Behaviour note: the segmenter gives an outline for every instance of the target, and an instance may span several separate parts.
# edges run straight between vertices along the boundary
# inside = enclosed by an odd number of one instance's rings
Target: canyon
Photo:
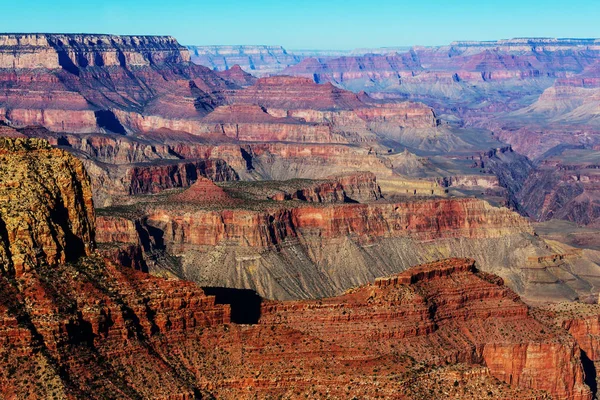
[[[433,398],[590,399],[597,395],[600,244],[594,239],[600,226],[598,104],[600,42],[595,39],[515,39],[490,42],[454,42],[447,46],[315,54],[289,52],[278,46],[181,46],[174,37],[71,34],[0,34],[0,398],[69,398]]]
[[[170,398],[321,397],[337,398],[360,397],[426,398],[448,392],[463,398],[478,398],[483,390],[490,398],[591,399],[593,394],[581,354],[595,361],[593,307],[574,315],[560,309],[531,309],[497,276],[479,271],[473,259],[453,258],[416,266],[396,275],[375,279],[372,283],[353,288],[338,297],[284,302],[262,299],[253,292],[211,287],[204,289],[186,281],[156,277],[111,262],[94,249],[94,209],[88,209],[92,196],[89,179],[81,173],[83,164],[65,151],[52,148],[41,139],[5,138],[0,143],[4,169],[23,172],[20,186],[9,180],[0,181],[2,197],[19,195],[23,202],[4,202],[0,216],[9,234],[1,236],[3,264],[15,267],[0,270],[0,390],[3,397],[55,398],[152,397]],[[48,214],[34,224],[21,224],[31,212]],[[75,212],[66,217],[59,212],[66,201]],[[53,227],[66,222],[74,228],[69,234]],[[38,195],[50,178],[59,183],[46,188],[48,196]],[[26,246],[33,237],[38,247]],[[18,268],[27,259],[26,268]]]
[[[578,39],[523,38],[486,42],[454,42],[447,46],[431,47],[414,47],[404,52],[345,56],[337,58],[308,58],[281,73],[311,78],[318,82],[330,82],[341,88],[367,92],[372,98],[389,99],[407,99],[424,103],[433,108],[441,121],[461,126],[482,128],[493,132],[495,137],[511,145],[514,150],[540,164],[540,172],[529,178],[525,191],[514,198],[525,198],[536,188],[545,185],[544,165],[566,146],[596,151],[600,131],[598,125],[599,43],[598,39]],[[552,211],[553,218],[575,221],[586,224],[595,224],[597,200],[590,200],[591,206]],[[522,208],[529,216],[543,221],[549,215],[540,201],[535,206],[530,202]]]
[[[563,206],[562,197],[539,201],[543,167],[523,156],[488,129],[458,124],[421,102],[382,98],[381,93],[351,92],[317,78],[286,76],[253,77],[237,66],[218,72],[192,64],[188,50],[169,37],[115,37],[103,35],[7,35],[4,39],[4,73],[9,84],[12,74],[34,74],[37,80],[60,76],[59,83],[70,82],[69,91],[86,98],[87,107],[93,106],[90,89],[97,95],[95,75],[111,80],[143,78],[148,90],[137,91],[131,81],[114,81],[117,86],[103,85],[107,97],[113,98],[124,84],[132,97],[150,95],[160,108],[112,103],[107,111],[120,132],[92,125],[82,130],[57,128],[53,124],[5,119],[5,134],[44,139],[79,158],[89,174],[94,204],[100,211],[98,236],[105,255],[151,272],[212,285],[251,289],[270,299],[294,299],[336,295],[349,288],[421,263],[449,256],[474,257],[483,270],[501,275],[509,286],[530,302],[588,299],[596,297],[597,257],[589,251],[553,267],[530,265],[528,259],[572,252],[568,245],[541,240],[527,221],[498,206],[509,208],[540,221],[555,217],[593,225],[595,204],[580,197],[580,180],[572,188],[573,205],[561,214],[539,210]],[[450,46],[465,54],[455,61],[459,65],[490,50],[469,43]],[[446,49],[419,49],[424,61],[441,68]],[[508,44],[493,51],[530,52],[532,43]],[[398,54],[404,67],[416,68],[423,63],[407,53]],[[180,105],[193,99],[194,113],[181,112]],[[371,68],[382,69],[382,55],[375,54]],[[584,178],[588,193],[593,193],[593,179]],[[346,61],[359,62],[361,56],[349,56]],[[78,68],[71,71],[65,56]],[[37,61],[31,54],[43,54]],[[495,259],[488,249],[496,249]],[[352,70],[345,64],[337,67]]]
[[[532,304],[550,301],[596,300],[598,294],[595,288],[600,274],[596,253],[591,250],[550,264],[530,262],[531,259],[558,257],[573,251],[571,246],[541,239],[526,219],[504,208],[491,207],[486,201],[471,199],[423,199],[392,203],[376,201],[376,193],[369,189],[371,200],[364,204],[344,204],[347,193],[331,197],[320,196],[311,190],[309,196],[280,196],[281,205],[272,203],[273,197],[265,186],[220,184],[210,191],[203,185],[204,191],[222,196],[217,203],[196,201],[195,188],[151,202],[135,205],[102,209],[98,221],[98,242],[141,246],[148,255],[151,272],[193,280],[204,286],[222,286],[256,290],[262,297],[280,299],[312,298],[336,295],[354,286],[367,283],[379,276],[400,272],[412,265],[447,257],[473,257],[484,271],[502,276],[510,287]],[[165,264],[164,253],[170,256]],[[228,192],[229,200],[222,199]]]

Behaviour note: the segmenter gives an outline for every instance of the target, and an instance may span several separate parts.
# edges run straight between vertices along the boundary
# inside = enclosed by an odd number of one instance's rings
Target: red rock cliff
[[[473,260],[453,259],[421,266],[376,283],[351,290],[342,296],[316,301],[287,302],[262,301],[255,296],[226,299],[209,296],[192,283],[151,277],[131,269],[118,267],[95,256],[87,257],[88,251],[72,254],[70,260],[42,258],[38,255],[53,248],[50,241],[40,240],[41,249],[27,243],[28,234],[3,235],[2,261],[17,266],[23,256],[39,260],[16,272],[9,268],[0,272],[0,394],[6,398],[93,397],[150,397],[186,399],[212,395],[221,398],[287,396],[343,398],[356,395],[361,397],[392,396],[402,387],[400,398],[435,388],[446,391],[461,385],[497,394],[501,398],[542,398],[541,389],[559,399],[590,400],[590,389],[583,384],[583,373],[575,341],[563,331],[557,331],[529,315],[527,306],[495,276],[476,272]],[[73,158],[58,150],[50,150],[44,142],[19,139],[4,139],[2,150],[4,165],[13,168],[6,177],[27,169],[27,190],[7,180],[1,186],[3,195],[13,199],[3,205],[2,221],[8,221],[7,214],[19,221],[32,222],[24,216],[49,209],[47,196],[39,196],[40,176],[56,179],[56,184],[44,192],[51,198],[81,199],[81,209],[91,193],[75,183],[78,174],[68,168]],[[93,228],[93,217],[82,212],[73,214],[52,214],[35,222],[36,232],[51,231],[56,223]],[[66,249],[82,240],[73,231],[62,244]],[[465,372],[457,374],[445,368],[458,363]],[[113,228],[127,230],[132,228],[113,219]],[[435,383],[426,376],[435,369],[437,377],[445,377]],[[18,193],[22,195],[18,201],[9,196]]]

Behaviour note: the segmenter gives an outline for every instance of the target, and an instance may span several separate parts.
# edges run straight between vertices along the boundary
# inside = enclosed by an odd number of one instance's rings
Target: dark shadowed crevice
[[[102,56],[99,52],[96,52],[94,58],[94,64],[99,67],[101,67],[105,65]]]
[[[127,65],[125,56],[123,52],[119,50],[117,52],[117,56],[119,63],[122,68],[127,68]],[[114,45],[114,42],[113,43]]]
[[[14,268],[12,258],[12,254],[10,248],[8,230],[7,232],[6,224],[2,218],[0,218],[0,246],[4,247],[4,252],[7,258],[5,266],[0,265],[0,272],[3,272],[9,274],[9,276],[14,276]]]
[[[241,153],[242,157],[246,163],[246,169],[249,171],[254,169],[252,161],[252,155],[244,149],[242,148],[240,148]]]
[[[97,125],[101,128],[118,134],[125,135],[126,131],[124,127],[120,122],[113,112],[109,110],[99,110],[94,112],[96,120]]]
[[[160,250],[164,250],[165,248],[164,237],[164,233],[161,229],[154,227],[150,225],[146,225],[146,228],[149,235],[152,240],[152,248],[155,249]]]
[[[231,308],[231,322],[241,324],[257,324],[259,320],[261,312],[261,305],[262,299],[254,290],[218,287],[202,287],[203,291],[210,296],[215,296],[215,300],[216,304],[228,304]]]
[[[76,345],[80,345],[83,344],[89,347],[93,347],[95,334],[94,334],[92,326],[90,322],[85,320],[79,315],[79,319],[75,321],[71,321],[65,326],[67,334],[69,338],[69,343]]]
[[[360,202],[358,201],[353,199],[349,197],[348,197],[346,193],[344,193],[344,198],[343,202],[346,203],[358,204]]]
[[[596,398],[597,390],[598,392],[597,381],[597,373],[596,368],[593,361],[590,359],[585,351],[581,350],[581,360],[585,375],[584,383],[588,385],[592,392],[592,398]]]
[[[62,51],[58,51],[58,61],[60,66],[66,71],[77,76],[79,76],[80,72],[79,68],[75,65],[66,52]]]
[[[65,206],[61,201],[57,201],[55,205],[54,209],[50,210],[50,220],[57,224],[62,230],[64,237],[64,241],[65,245],[63,249],[66,262],[76,262],[81,257],[86,255],[86,248],[83,239],[73,232],[71,224],[71,220],[68,209]]]
[[[62,137],[57,138],[57,146],[59,146],[72,147],[67,137],[62,136]]]
[[[89,64],[89,63],[87,59],[83,53],[77,53],[77,62],[79,67],[82,68],[86,68]]]

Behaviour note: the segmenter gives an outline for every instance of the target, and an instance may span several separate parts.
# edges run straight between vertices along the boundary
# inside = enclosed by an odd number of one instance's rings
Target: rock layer
[[[85,250],[69,259],[41,259],[16,274],[11,269],[0,269],[0,396],[10,398],[131,398],[144,397],[182,399],[203,397],[234,398],[283,396],[320,398],[381,397],[410,398],[436,390],[456,393],[460,388],[498,398],[544,398],[549,395],[561,400],[591,400],[576,341],[564,331],[531,315],[527,306],[496,276],[478,272],[472,259],[451,259],[421,266],[349,291],[342,296],[314,301],[277,302],[261,300],[256,294],[209,287],[210,296],[190,282],[152,277],[133,269],[118,267]],[[70,155],[49,148],[45,142],[20,139],[3,139],[2,154],[9,168],[29,170],[31,190],[26,191],[7,180],[0,184],[3,195],[21,194],[21,201],[3,202],[3,219],[9,214],[21,217],[48,209],[48,198],[77,199],[84,206],[91,192],[72,182],[83,178],[67,165],[82,166]],[[32,259],[53,246],[44,243],[42,249],[24,245],[22,235],[2,235],[2,264],[18,265],[23,254]],[[83,212],[38,219],[36,232],[53,231],[56,223],[93,230],[93,215]],[[122,233],[118,240],[132,240],[125,232],[140,226],[116,219],[99,221]],[[44,196],[39,196],[40,176],[56,178],[57,184],[47,187]],[[63,244],[67,249],[82,238],[70,234]]]
[[[236,87],[234,83],[227,82],[206,68],[192,64],[188,52],[173,37],[144,36],[31,34],[0,34],[0,92],[4,98],[0,105],[0,118],[16,126],[40,125],[54,131],[85,133],[107,131],[123,134],[132,129],[118,113],[132,113],[140,117],[152,118],[158,116],[164,119],[177,118],[201,118],[223,99],[224,92]]]
[[[501,275],[510,286],[530,302],[572,300],[593,295],[600,267],[586,255],[567,257],[572,251],[558,244],[547,243],[536,235],[527,220],[506,209],[493,207],[484,201],[472,199],[421,199],[396,203],[341,204],[287,202],[279,204],[256,197],[243,197],[226,184],[224,189],[235,198],[244,199],[244,203],[230,204],[209,203],[202,206],[170,202],[155,202],[135,211],[135,220],[151,234],[142,241],[148,254],[164,252],[173,258],[166,264],[149,265],[153,273],[166,272],[195,281],[206,286],[222,286],[256,290],[263,297],[281,299],[314,298],[338,294],[349,288],[407,268],[411,265],[450,256],[474,256],[483,270]],[[131,212],[107,209],[101,218],[130,218]],[[532,263],[528,260],[558,255],[561,261],[553,264]],[[111,232],[102,232],[105,241],[113,241]],[[580,275],[570,271],[586,271]]]

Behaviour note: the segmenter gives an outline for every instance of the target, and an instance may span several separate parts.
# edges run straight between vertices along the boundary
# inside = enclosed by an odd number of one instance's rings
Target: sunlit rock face
[[[30,34],[0,35],[0,91],[4,95],[0,105],[0,117],[15,126],[40,125],[54,131],[65,132],[95,132],[102,130],[123,134],[132,129],[117,115],[117,111],[152,116],[186,118],[198,118],[210,111],[222,96],[222,92],[236,86],[215,75],[207,68],[191,64],[188,50],[178,44],[174,38],[166,36],[142,36]]]

